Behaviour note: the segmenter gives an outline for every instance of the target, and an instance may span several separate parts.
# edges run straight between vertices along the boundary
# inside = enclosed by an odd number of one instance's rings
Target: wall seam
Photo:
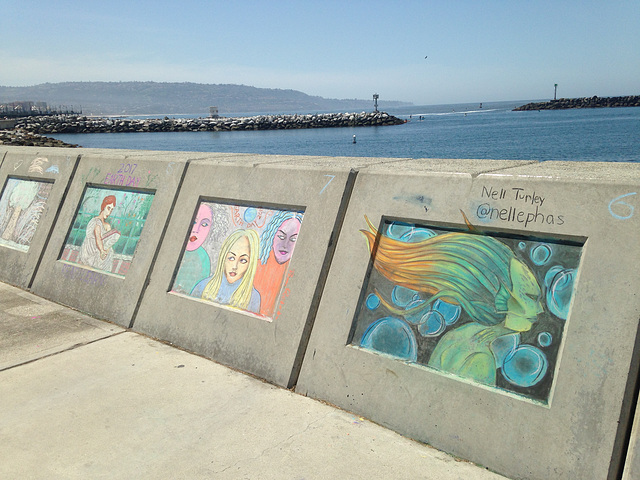
[[[160,251],[171,219],[184,181],[186,177],[187,171],[191,161],[191,159],[187,159],[179,182],[177,187],[160,236],[158,240],[158,243],[142,287],[128,326],[129,330],[133,328],[134,324],[152,275]]]
[[[332,232],[330,237],[317,284],[312,298],[312,302],[304,325],[302,334],[294,360],[291,374],[285,388],[294,389],[297,384],[313,327],[317,313],[334,255],[354,187],[358,171],[352,168],[349,173]]]

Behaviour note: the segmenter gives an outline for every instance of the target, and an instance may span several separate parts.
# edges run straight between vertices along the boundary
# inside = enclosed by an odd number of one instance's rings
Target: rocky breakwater
[[[47,137],[39,134],[26,131],[22,129],[16,129],[14,130],[0,130],[0,145],[17,146],[55,147],[78,147],[78,145],[68,144],[59,140]]]
[[[541,110],[575,109],[576,108],[592,108],[615,107],[636,107],[640,106],[640,94],[633,96],[611,97],[598,97],[598,96],[568,99],[563,98],[546,102],[530,103],[516,108],[512,111]]]
[[[133,132],[171,132],[204,131],[263,130],[344,127],[385,126],[406,123],[402,120],[383,112],[342,113],[293,115],[268,115],[234,118],[178,118],[150,119],[100,118],[64,115],[43,117],[33,117],[21,119],[15,126],[29,132],[44,135],[66,133],[110,133]]]

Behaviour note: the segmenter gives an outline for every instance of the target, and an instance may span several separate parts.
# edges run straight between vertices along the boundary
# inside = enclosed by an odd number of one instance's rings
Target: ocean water
[[[125,149],[300,155],[414,158],[445,158],[590,161],[621,162],[640,162],[640,107],[515,112],[511,110],[530,101],[514,102],[488,102],[481,104],[461,104],[426,106],[414,106],[385,110],[389,113],[408,121],[403,125],[379,127],[353,127],[318,129],[258,131],[77,134],[56,134],[55,138],[85,147]],[[174,117],[195,117],[199,115],[175,115]],[[316,113],[312,112],[284,112],[289,113]]]

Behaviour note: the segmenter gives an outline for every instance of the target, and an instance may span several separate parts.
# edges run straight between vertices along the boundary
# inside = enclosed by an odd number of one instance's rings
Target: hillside
[[[63,83],[48,83],[25,87],[0,86],[0,103],[19,101],[45,102],[52,107],[60,105],[72,107],[88,115],[122,115],[165,114],[192,114],[208,116],[210,106],[217,106],[221,116],[238,113],[264,113],[303,112],[373,110],[373,100],[343,99],[329,99],[317,96],[311,96],[297,90],[267,89],[241,85],[223,84],[171,83],[145,82],[65,82]],[[379,109],[403,105],[408,103],[393,101],[378,101]]]

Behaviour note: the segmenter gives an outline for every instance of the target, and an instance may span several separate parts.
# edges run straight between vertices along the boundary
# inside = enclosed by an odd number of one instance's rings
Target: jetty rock
[[[232,118],[170,118],[166,116],[162,119],[140,119],[92,117],[73,115],[64,115],[29,117],[20,119],[15,126],[31,133],[41,134],[80,133],[161,132],[212,131],[295,129],[314,128],[383,126],[404,124],[405,121],[384,112],[362,112],[360,113],[326,113],[322,114],[266,115]]]
[[[575,108],[594,108],[617,107],[635,107],[640,106],[640,94],[633,96],[609,97],[598,97],[598,96],[567,99],[563,98],[546,102],[533,102],[513,109],[513,111],[544,110],[572,109]]]
[[[21,129],[17,129],[13,130],[0,130],[0,145],[17,146],[55,147],[60,147],[75,148],[79,145],[65,143],[63,141],[51,138]]]

